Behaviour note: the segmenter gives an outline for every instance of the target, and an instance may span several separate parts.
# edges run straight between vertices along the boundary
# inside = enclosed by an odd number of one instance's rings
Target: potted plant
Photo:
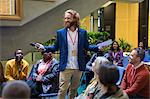
[[[119,43],[118,41],[120,47],[123,51],[124,52],[130,52],[131,51],[131,47],[132,47],[128,42],[123,39],[119,39]]]
[[[89,44],[96,44],[98,42],[103,42],[109,39],[110,39],[110,33],[105,31],[101,32],[88,32],[88,40]],[[110,47],[105,47],[104,49],[104,53],[108,52],[109,48]],[[87,53],[91,56],[93,53],[94,52],[89,52]]]

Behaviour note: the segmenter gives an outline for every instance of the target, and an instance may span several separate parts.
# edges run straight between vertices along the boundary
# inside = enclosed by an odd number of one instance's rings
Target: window
[[[13,20],[21,20],[22,14],[22,0],[0,0],[0,19]]]

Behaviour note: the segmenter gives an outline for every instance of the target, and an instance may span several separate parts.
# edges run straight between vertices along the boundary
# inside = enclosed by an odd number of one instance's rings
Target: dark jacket
[[[37,94],[51,92],[57,92],[59,88],[59,73],[58,66],[59,68],[58,62],[57,60],[53,58],[51,65],[50,64],[48,68],[42,77],[42,80],[38,82],[36,81],[36,77],[38,74],[38,69],[39,65],[42,61],[43,60],[38,61],[35,65],[33,65],[32,69],[27,81],[28,85],[31,87],[31,91],[33,94]],[[48,88],[49,86],[49,90],[48,90],[44,88]]]

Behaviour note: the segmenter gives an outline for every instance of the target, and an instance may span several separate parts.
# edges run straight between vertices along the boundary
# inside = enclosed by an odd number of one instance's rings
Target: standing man
[[[15,51],[15,59],[12,59],[7,62],[5,68],[5,74],[4,74],[7,81],[16,80],[25,80],[27,76],[28,72],[28,68],[29,66],[28,62],[23,59],[23,53],[21,49],[19,49]]]
[[[89,45],[87,38],[87,31],[79,27],[79,22],[80,18],[79,13],[73,10],[67,10],[64,14],[64,28],[57,31],[57,37],[56,42],[54,45],[50,46],[44,46],[38,43],[37,44],[38,47],[37,47],[40,51],[44,50],[49,52],[50,51],[55,51],[60,50],[60,64],[59,71],[60,69],[59,82],[59,99],[65,99],[66,93],[69,86],[69,98],[72,99],[77,95],[77,88],[79,84],[82,72],[83,71],[85,70],[86,66],[86,60],[85,56],[86,54],[86,50],[95,51],[96,53],[99,49],[98,46],[94,45]]]
[[[142,49],[138,48],[137,48],[133,50],[132,51],[130,55],[130,63],[128,65],[122,81],[121,85],[124,91],[128,94],[129,98],[134,98],[132,99],[141,98],[141,99],[145,98],[149,99],[150,97],[150,93],[149,95],[150,89],[150,74],[148,70],[145,65],[144,65],[142,61],[144,57],[144,51]]]

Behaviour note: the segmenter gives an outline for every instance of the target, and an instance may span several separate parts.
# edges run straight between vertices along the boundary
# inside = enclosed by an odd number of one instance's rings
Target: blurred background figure
[[[58,61],[54,58],[52,57],[52,53],[50,52],[42,52],[43,57],[44,58],[40,60],[35,64],[33,66],[27,81],[27,84],[30,86],[32,94],[31,95],[32,98],[38,98],[39,94],[46,93],[55,93],[53,92],[57,93],[59,88],[59,69],[58,71],[59,66]]]
[[[1,85],[5,80],[4,77],[3,66],[1,62],[0,63],[0,87]]]
[[[23,59],[23,53],[21,49],[17,49],[19,50],[16,50],[14,56],[15,54],[15,58],[8,61],[7,62],[5,67],[5,71],[4,75],[7,81],[16,80],[26,80],[26,78],[28,73],[28,69],[29,65],[27,61]]]
[[[121,50],[117,41],[114,41],[111,46],[109,51],[108,54],[107,58],[114,64],[118,66],[121,66],[122,68],[123,64],[122,61],[123,63],[123,51]]]
[[[23,81],[15,80],[11,82],[8,82],[2,91],[2,99],[30,99],[30,90],[29,86]]]
[[[145,56],[143,60],[145,62],[149,62],[148,66],[149,64],[149,69],[150,67],[150,48],[149,48],[145,50]]]
[[[144,50],[145,50],[145,47],[143,42],[142,41],[140,42],[139,43],[138,47]]]
[[[0,96],[1,98],[2,86],[2,85],[5,80],[3,70],[3,66],[0,60]]]
[[[142,48],[145,54],[145,56],[143,60],[145,62],[150,62],[150,49],[149,48],[145,48],[144,43],[142,42],[140,42],[138,46],[141,50]],[[148,67],[149,67],[149,66],[148,65]]]

